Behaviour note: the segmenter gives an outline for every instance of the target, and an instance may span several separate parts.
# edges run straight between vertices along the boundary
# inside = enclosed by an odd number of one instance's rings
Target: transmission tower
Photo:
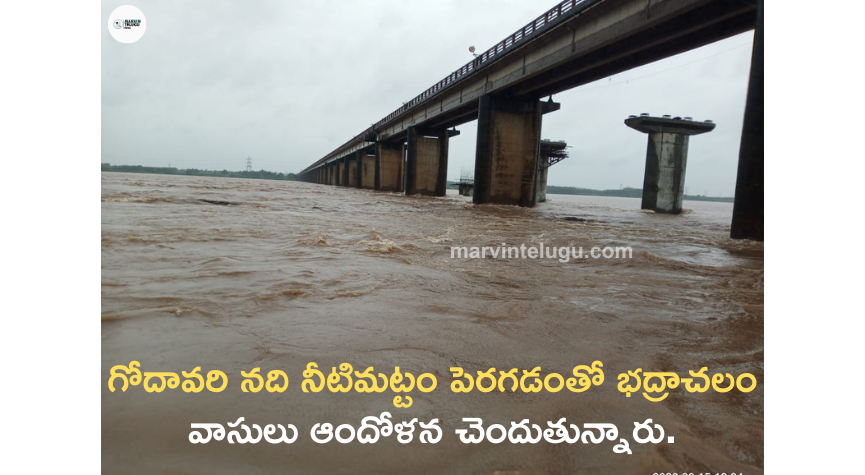
[[[250,157],[249,156],[246,160],[246,170],[247,172],[251,172],[253,171],[252,166],[252,162]]]

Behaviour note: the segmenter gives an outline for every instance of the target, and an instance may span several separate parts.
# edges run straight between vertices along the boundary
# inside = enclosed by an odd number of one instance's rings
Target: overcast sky
[[[109,14],[124,2],[102,3],[102,163],[241,170],[251,156],[254,168],[297,173],[470,60],[469,45],[482,52],[555,5],[555,0],[544,2],[517,0],[442,0],[184,2],[138,0],[133,4],[145,14],[147,31],[141,40],[132,44],[117,43],[106,30]],[[691,138],[686,181],[688,193],[733,196],[752,40],[750,32],[559,94],[553,97],[563,109],[544,116],[542,137],[569,142],[571,157],[550,169],[549,184],[600,189],[642,186],[647,136],[624,126],[626,116],[643,112],[714,120],[718,124],[714,132]],[[455,179],[474,163],[476,121],[460,126],[461,135],[451,139],[448,178]]]

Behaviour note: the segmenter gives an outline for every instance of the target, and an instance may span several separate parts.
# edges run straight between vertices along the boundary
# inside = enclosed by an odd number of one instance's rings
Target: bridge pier
[[[352,165],[353,163],[354,176],[353,180],[350,185],[357,188],[362,188],[362,164],[363,154],[362,150],[357,150],[353,155]]]
[[[406,195],[412,195],[416,194],[434,196],[444,196],[446,192],[446,181],[449,137],[460,134],[457,130],[437,129],[419,129],[415,127],[409,127],[407,133],[407,151],[405,189]]]
[[[337,174],[337,186],[346,186],[346,178],[347,168],[345,162],[345,158],[336,160],[338,169]]]
[[[354,175],[354,170],[356,163],[356,161],[352,155],[347,155],[343,157],[344,167],[344,182],[343,186],[350,187],[355,186]]]
[[[544,102],[534,99],[511,99],[486,94],[479,99],[478,123],[473,200],[475,204],[493,203],[533,207],[537,200],[539,155],[542,115],[560,109],[560,103]]]
[[[757,13],[746,103],[739,155],[739,159],[730,237],[734,239],[750,239],[760,241],[764,241],[764,147],[763,78],[763,0],[758,0],[757,5]]]
[[[375,188],[375,169],[376,157],[372,155],[367,155],[365,152],[361,151],[359,164],[361,173],[360,174],[360,188],[373,189]]]
[[[537,181],[535,187],[535,199],[536,203],[545,202],[546,198],[547,181],[549,168],[543,161],[544,160],[539,160],[539,165],[537,173]]]
[[[402,179],[404,174],[403,165],[404,160],[403,147],[401,143],[393,144],[395,143],[379,142],[375,148],[375,180],[374,189],[382,191],[389,191],[393,192],[402,191]]]
[[[687,118],[651,117],[644,115],[639,117],[633,116],[625,120],[625,124],[634,129],[649,135],[648,141],[641,208],[655,211],[656,213],[675,214],[681,213],[685,181],[689,136],[709,132],[715,128],[715,123],[694,121]]]

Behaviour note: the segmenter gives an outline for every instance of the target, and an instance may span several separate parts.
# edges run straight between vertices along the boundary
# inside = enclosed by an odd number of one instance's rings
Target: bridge
[[[559,110],[562,105],[553,101],[551,95],[748,31],[756,29],[741,143],[731,237],[763,240],[763,67],[762,0],[565,0],[523,27],[300,172],[299,180],[317,183],[441,197],[445,194],[449,138],[459,134],[455,127],[477,119],[477,137],[473,202],[534,206],[545,186],[541,181],[539,150],[543,115]]]

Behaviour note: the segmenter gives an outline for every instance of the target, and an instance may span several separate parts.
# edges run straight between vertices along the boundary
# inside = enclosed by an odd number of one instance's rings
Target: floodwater
[[[737,472],[760,474],[763,466],[763,244],[728,239],[732,203],[686,202],[683,215],[669,216],[640,211],[638,199],[553,195],[533,209],[494,205],[476,206],[452,192],[445,198],[416,197],[304,183],[158,175],[102,173],[102,468],[105,473],[153,474],[352,473],[406,474]],[[573,424],[612,422],[630,443],[631,455],[613,453],[613,443],[462,444],[453,430],[467,427],[462,417],[482,417],[485,425],[528,419],[542,427],[563,417]],[[541,368],[568,377],[574,366],[602,360],[606,382],[583,393],[451,392],[450,366],[475,371]],[[413,391],[411,408],[395,408],[392,393],[303,393],[302,372],[311,361],[326,375],[345,361],[361,372],[369,366],[389,376],[397,365],[402,372],[435,374],[438,388],[428,393]],[[632,370],[677,372],[682,377],[705,366],[713,373],[753,373],[759,383],[755,391],[688,393],[683,384],[660,403],[618,392],[617,375]],[[313,443],[308,432],[316,422],[360,426],[361,418],[390,411],[395,422],[439,418],[444,435],[437,445],[413,442],[399,445],[395,434],[374,444]],[[222,393],[186,393],[179,388],[150,393],[140,385],[112,393],[107,389],[110,367],[138,360],[144,371],[224,370],[230,383]],[[537,245],[550,246],[631,246],[631,259],[451,259],[450,246]],[[247,424],[294,424],[301,433],[294,444],[228,444],[227,440],[195,446],[189,442],[190,423],[233,423],[242,416]],[[242,393],[240,371],[285,370],[291,383],[285,393]],[[664,427],[675,443],[635,444],[632,434],[635,422],[650,418]]]

